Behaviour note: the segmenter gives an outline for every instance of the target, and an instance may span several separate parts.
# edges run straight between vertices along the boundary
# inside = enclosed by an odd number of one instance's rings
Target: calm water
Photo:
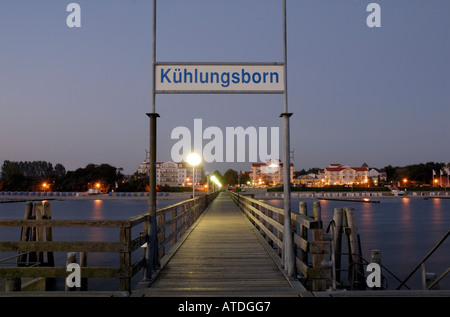
[[[450,228],[450,199],[445,199],[397,198],[380,199],[380,203],[346,202],[342,201],[320,200],[323,224],[325,228],[333,216],[334,208],[354,207],[357,230],[361,239],[363,257],[370,262],[371,250],[377,249],[381,251],[382,264],[402,280],[406,277],[445,234]],[[436,273],[439,277],[450,265],[450,237],[437,250],[426,262],[426,271]],[[420,268],[410,279],[407,284],[410,288],[417,289],[421,288]],[[312,214],[313,202],[318,200],[298,199],[292,201],[292,209],[298,211],[300,201],[307,202],[308,214]],[[441,289],[450,289],[450,277],[448,274],[440,283]],[[395,289],[400,283],[388,276],[388,289]],[[266,200],[271,204],[283,208],[283,200]]]
[[[122,220],[148,211],[149,206],[147,200],[68,200],[64,201],[52,200],[51,205],[52,219],[65,220],[72,220],[76,219],[89,220]],[[53,241],[119,241],[119,229],[111,228],[53,228]],[[89,253],[88,258],[88,265],[94,267],[119,267],[119,258],[117,253],[105,253]],[[26,202],[18,203],[6,203],[0,204],[0,219],[23,219],[25,210]],[[118,290],[118,279],[94,279],[89,279],[89,290]],[[20,237],[20,228],[8,228],[0,227],[0,241],[19,241]],[[55,266],[65,266],[67,252],[55,252]],[[157,200],[157,208],[161,208],[169,205],[175,204],[179,201],[173,200]],[[136,238],[143,229],[142,224],[132,228],[132,238]],[[64,279],[57,279],[54,288],[57,290],[64,290]],[[132,255],[132,263],[136,262],[143,254],[136,250]],[[137,273],[132,281],[132,286],[137,284],[142,278],[142,273]],[[18,254],[12,253],[0,252],[0,259]]]
[[[450,228],[450,199],[441,199],[400,198],[396,199],[380,199],[380,204],[321,200],[322,218],[325,227],[332,218],[334,208],[343,207],[354,207],[357,229],[361,239],[363,256],[370,261],[370,254],[373,249],[381,250],[382,262],[387,268],[403,280],[419,262],[433,247]],[[101,219],[116,220],[123,219],[148,211],[148,201],[130,200],[68,200],[66,201],[51,201],[52,219]],[[87,228],[65,229],[54,228],[53,232],[54,240],[64,241],[117,241],[119,233],[117,229],[91,229]],[[450,265],[450,239],[448,239],[426,263],[427,272],[435,272],[439,276]],[[0,204],[0,219],[23,219],[25,203]],[[118,258],[117,254],[101,253],[91,253],[89,257],[89,266],[118,266]],[[115,290],[119,287],[117,280],[99,279],[89,279],[89,286],[90,290]],[[18,241],[20,236],[20,229],[6,228],[0,228],[0,241]],[[420,270],[407,282],[408,286],[414,289],[421,289]],[[298,211],[299,200],[307,203],[309,213],[312,213],[312,205],[315,200],[302,199],[292,201],[292,209]],[[56,253],[55,258],[57,266],[64,266],[66,253]],[[450,289],[450,275],[440,282],[441,289]],[[177,203],[172,200],[160,200],[158,204],[158,208]],[[389,276],[389,289],[395,289],[399,283]],[[282,208],[282,200],[266,200],[266,202]],[[139,272],[132,283],[136,284],[143,276]],[[132,233],[134,238],[142,229],[138,227]],[[136,261],[140,255],[138,250],[134,255],[132,262]],[[63,281],[58,281],[56,287],[64,287]],[[0,253],[0,258],[4,258],[10,254]]]

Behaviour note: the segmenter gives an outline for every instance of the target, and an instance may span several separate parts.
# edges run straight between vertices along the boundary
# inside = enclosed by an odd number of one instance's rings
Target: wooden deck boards
[[[259,294],[265,296],[298,296],[298,291],[285,276],[274,261],[250,222],[226,193],[220,193],[202,219],[192,231],[181,247],[167,264],[150,287],[133,291],[131,296],[193,296],[197,294],[246,296]]]

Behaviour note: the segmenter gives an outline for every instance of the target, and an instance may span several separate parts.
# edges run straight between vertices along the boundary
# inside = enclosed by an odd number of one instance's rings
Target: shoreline
[[[124,195],[119,196],[107,194],[98,194],[76,193],[71,193],[71,195],[57,195],[32,195],[34,196],[26,195],[0,195],[0,203],[3,202],[39,201],[64,200],[148,200],[149,196],[145,193],[136,193],[138,195],[134,195],[135,193],[123,193]],[[157,196],[157,200],[187,200],[192,198],[192,193],[182,192],[184,193],[169,193],[166,195]],[[201,196],[206,193],[196,193],[196,196]]]
[[[11,192],[0,192],[0,203],[52,200],[148,200],[149,196],[148,192],[118,192],[110,193],[90,194],[86,192],[52,193],[35,192],[31,193]],[[350,201],[371,202],[378,199],[390,199],[407,198],[424,199],[435,198],[450,199],[450,191],[413,191],[400,195],[395,195],[390,192],[312,192],[301,192],[291,191],[291,199],[314,199],[337,200]],[[284,192],[267,192],[265,188],[249,188],[239,194],[261,200],[284,199]],[[157,200],[187,200],[192,198],[192,192],[157,192]],[[196,192],[196,196],[203,196],[207,192]]]

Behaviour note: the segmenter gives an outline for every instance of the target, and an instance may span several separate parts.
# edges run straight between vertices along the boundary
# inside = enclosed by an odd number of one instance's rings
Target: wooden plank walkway
[[[282,272],[272,249],[256,230],[238,207],[225,192],[220,194],[192,230],[183,244],[165,266],[149,288],[139,288],[131,292],[133,296],[260,296],[299,296],[299,292],[306,291],[298,281],[289,281]]]

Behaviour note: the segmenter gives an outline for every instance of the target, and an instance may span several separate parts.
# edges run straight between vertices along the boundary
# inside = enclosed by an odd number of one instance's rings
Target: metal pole
[[[150,153],[149,176],[149,212],[150,224],[148,227],[147,238],[146,261],[146,266],[145,277],[147,280],[151,280],[152,272],[160,268],[160,263],[157,233],[157,224],[156,213],[157,209],[156,202],[156,130],[157,132],[156,123],[156,118],[160,116],[156,113],[149,113],[147,114],[150,118]]]
[[[145,276],[145,280],[151,280],[153,272],[160,268],[160,263],[157,234],[157,224],[156,213],[157,209],[156,204],[156,171],[157,131],[156,120],[159,114],[155,113],[155,77],[156,49],[156,0],[153,0],[153,43],[152,66],[153,71],[152,76],[153,81],[152,86],[152,113],[146,113],[150,118],[150,146],[149,169],[149,217],[150,225],[148,226],[147,237],[147,245],[145,257],[146,261]]]
[[[193,200],[195,197],[195,167],[193,164],[193,174],[192,178],[193,186]]]
[[[295,277],[295,262],[293,240],[293,234],[291,222],[291,214],[290,207],[291,203],[290,182],[290,144],[289,123],[289,119],[292,115],[292,113],[288,113],[287,82],[287,43],[286,0],[283,0],[283,48],[284,70],[284,80],[285,84],[284,91],[284,112],[280,115],[283,119],[284,156],[283,154],[284,167],[283,176],[284,200],[284,221],[283,244],[283,252],[284,266],[287,273],[288,277],[293,278]]]
[[[155,90],[156,84],[156,71],[155,73],[156,65],[156,0],[153,0],[153,39],[152,46],[153,44],[152,55],[152,113],[156,112]]]

